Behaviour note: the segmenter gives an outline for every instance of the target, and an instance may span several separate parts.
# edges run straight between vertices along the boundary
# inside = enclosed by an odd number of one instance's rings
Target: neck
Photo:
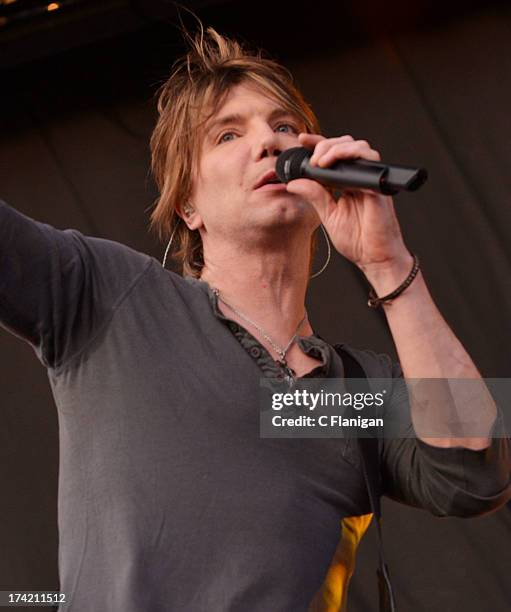
[[[304,249],[303,241],[294,248],[290,245],[280,245],[272,249],[262,249],[242,247],[238,244],[234,245],[217,245],[215,249],[204,248],[205,265],[200,278],[218,290],[220,297],[259,326],[281,346],[285,346],[295,331],[297,325],[302,319],[305,313],[305,301],[309,272],[309,248]],[[231,310],[219,301],[219,308],[226,316],[239,322],[248,329],[247,323],[239,319]],[[299,335],[305,336],[313,333],[307,319],[299,329]]]

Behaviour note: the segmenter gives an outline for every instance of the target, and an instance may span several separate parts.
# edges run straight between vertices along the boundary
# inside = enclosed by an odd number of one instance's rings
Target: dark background
[[[418,193],[397,195],[395,201],[406,242],[420,257],[424,274],[437,305],[486,377],[510,377],[511,245],[511,12],[506,2],[378,2],[341,0],[334,2],[182,2],[195,10],[205,24],[264,48],[289,68],[319,117],[326,135],[351,134],[368,140],[387,162],[426,166],[431,178]],[[68,1],[55,11],[38,11],[44,3],[19,0],[8,5],[0,1],[0,196],[21,212],[60,228],[74,227],[85,233],[120,241],[161,259],[164,247],[148,234],[148,213],[157,194],[149,174],[149,139],[155,120],[155,91],[169,73],[172,62],[183,50],[174,4],[160,1]],[[0,589],[57,590],[57,521],[58,421],[45,371],[29,346],[4,333],[0,333]],[[508,508],[475,520],[435,519],[424,512],[386,501],[384,505],[384,536],[400,611],[508,611],[511,607],[511,519]],[[334,253],[329,269],[310,284],[308,307],[313,327],[325,338],[396,355],[382,314],[366,308],[367,285],[353,266]],[[375,610],[376,539],[372,528],[362,543],[350,594],[350,612]],[[184,23],[193,28],[194,20],[182,10]],[[320,267],[325,250],[320,250],[315,268]]]

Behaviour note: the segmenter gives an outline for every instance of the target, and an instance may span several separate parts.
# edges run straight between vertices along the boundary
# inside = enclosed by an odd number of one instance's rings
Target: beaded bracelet
[[[375,309],[385,303],[391,304],[393,299],[401,294],[412,282],[416,276],[419,270],[419,260],[416,254],[412,254],[414,261],[412,269],[408,276],[398,288],[391,293],[383,297],[379,298],[371,287],[369,294],[368,306]]]

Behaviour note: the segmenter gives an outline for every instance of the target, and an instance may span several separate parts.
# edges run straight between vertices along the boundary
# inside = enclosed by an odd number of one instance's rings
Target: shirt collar
[[[281,368],[262,344],[244,327],[235,321],[225,316],[218,307],[218,297],[211,286],[205,281],[188,276],[185,280],[205,293],[208,297],[213,314],[227,326],[246,350],[255,360],[266,376],[278,378],[281,373]],[[297,343],[306,354],[321,361],[321,363],[304,377],[328,377],[331,367],[331,347],[315,332],[312,336],[298,336]]]

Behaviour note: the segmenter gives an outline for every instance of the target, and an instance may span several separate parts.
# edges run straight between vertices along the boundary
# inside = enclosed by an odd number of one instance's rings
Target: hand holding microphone
[[[384,165],[377,150],[373,150],[366,140],[355,140],[350,136],[328,138],[315,134],[301,133],[298,138],[299,147],[283,151],[277,159],[276,172],[282,182],[287,183],[287,191],[302,198],[314,207],[336,250],[360,268],[369,279],[375,275],[380,276],[383,270],[399,275],[405,269],[405,278],[413,262],[409,251],[404,243],[392,200],[388,193],[393,194],[402,189],[414,190],[420,187],[428,177],[425,169]],[[325,186],[339,188],[344,191],[336,198]]]

